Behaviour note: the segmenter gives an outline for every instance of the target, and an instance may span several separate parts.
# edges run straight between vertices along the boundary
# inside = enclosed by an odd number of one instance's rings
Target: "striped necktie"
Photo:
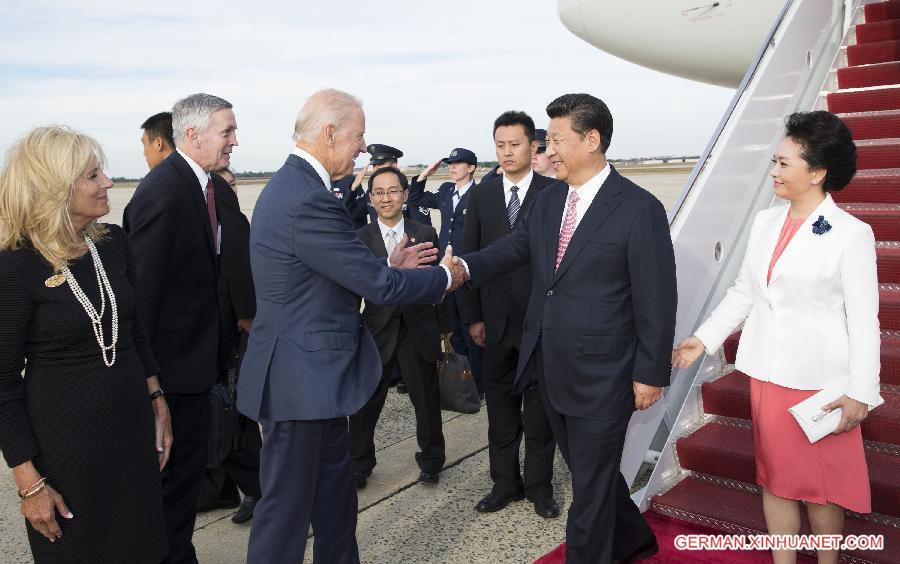
[[[576,207],[579,197],[576,190],[570,189],[567,207],[563,222],[560,230],[557,254],[554,272],[558,269],[561,262],[564,256],[568,245],[576,228],[577,214]]]
[[[511,229],[514,225],[521,206],[517,192],[519,188],[515,185],[510,188],[511,196],[507,208],[509,223]]]

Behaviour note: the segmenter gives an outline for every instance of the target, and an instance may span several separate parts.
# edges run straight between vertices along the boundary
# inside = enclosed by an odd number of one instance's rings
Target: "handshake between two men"
[[[430,241],[407,246],[410,239],[405,235],[390,255],[389,262],[392,267],[404,269],[423,268],[434,265],[439,251]],[[452,280],[446,292],[453,292],[468,280],[468,275],[462,261],[453,255],[452,245],[448,245],[444,256],[439,263],[448,269]]]

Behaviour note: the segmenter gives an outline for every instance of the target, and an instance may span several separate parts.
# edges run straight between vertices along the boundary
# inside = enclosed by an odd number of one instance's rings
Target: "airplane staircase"
[[[833,77],[819,97],[817,107],[834,112],[847,122],[857,143],[859,173],[845,190],[832,194],[839,206],[872,226],[876,238],[880,300],[880,323],[882,332],[881,381],[884,404],[871,412],[862,427],[871,485],[873,513],[868,515],[847,514],[844,535],[884,535],[885,550],[851,551],[841,554],[842,561],[900,563],[900,0],[891,0],[863,5],[864,20],[851,27]],[[674,439],[674,450],[680,469],[678,482],[664,493],[650,497],[650,511],[669,521],[731,534],[759,534],[765,532],[760,487],[756,486],[748,376],[732,368],[740,336],[739,332],[727,340],[723,348],[724,362],[721,376],[702,383],[700,391],[702,417],[691,433]],[[810,533],[804,515],[803,534]],[[690,553],[682,552],[683,561],[690,561]],[[723,552],[720,561],[728,562],[728,555]]]

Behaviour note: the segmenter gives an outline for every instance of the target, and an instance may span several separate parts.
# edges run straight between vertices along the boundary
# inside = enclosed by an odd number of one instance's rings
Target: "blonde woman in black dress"
[[[168,553],[159,472],[166,463],[172,439],[168,410],[156,376],[157,366],[134,312],[134,283],[130,252],[124,232],[119,227],[96,222],[110,210],[106,191],[113,185],[103,172],[103,153],[94,139],[64,127],[54,126],[33,129],[9,151],[0,178],[0,330],[0,449],[13,472],[35,562],[157,563]]]

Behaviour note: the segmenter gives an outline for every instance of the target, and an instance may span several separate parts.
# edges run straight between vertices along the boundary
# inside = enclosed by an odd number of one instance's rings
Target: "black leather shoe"
[[[551,497],[551,498],[538,499],[533,501],[535,513],[544,518],[556,518],[560,516],[560,509],[555,499]]]
[[[407,385],[403,382],[402,381],[397,384],[396,389],[397,393],[402,394],[408,394],[408,389]]]
[[[236,524],[242,524],[251,520],[253,515],[254,510],[258,500],[259,499],[251,496],[245,496],[235,514],[231,519],[232,522]]]
[[[367,472],[354,472],[356,490],[360,490],[366,487],[367,483],[367,478],[371,475],[371,471]]]
[[[435,473],[426,471],[420,471],[419,481],[425,484],[434,485],[439,483],[439,473]]]
[[[479,512],[486,513],[495,512],[501,510],[511,503],[525,498],[524,492],[508,495],[499,495],[492,492],[486,496],[475,506],[475,510]]]
[[[621,560],[617,560],[614,562],[630,563],[652,557],[654,555],[660,550],[655,537],[654,537],[646,542],[638,548],[629,556]]]

